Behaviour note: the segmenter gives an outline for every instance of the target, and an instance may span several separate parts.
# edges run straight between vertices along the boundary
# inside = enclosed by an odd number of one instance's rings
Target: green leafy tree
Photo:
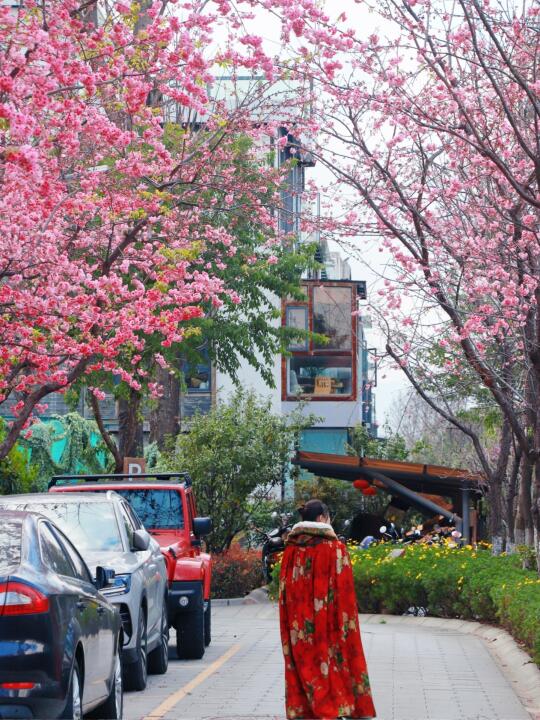
[[[409,453],[404,438],[387,426],[383,427],[386,435],[384,438],[374,438],[364,426],[360,425],[356,425],[351,434],[350,441],[347,447],[347,454],[362,457],[367,457],[376,459],[405,461],[409,458]]]
[[[212,516],[215,528],[207,540],[209,549],[218,553],[227,550],[236,536],[250,526],[253,518],[280,486],[288,467],[296,438],[301,430],[313,424],[316,418],[303,416],[300,411],[284,416],[272,413],[270,401],[262,398],[253,392],[238,390],[225,402],[221,403],[208,414],[195,416],[189,434],[179,434],[173,453],[163,453],[159,466],[164,470],[181,469],[189,471],[193,481],[199,514]]]
[[[351,483],[341,480],[317,476],[309,478],[299,478],[295,484],[295,497],[297,508],[311,498],[317,498],[327,505],[330,512],[332,524],[337,533],[345,532],[344,523],[362,508],[362,503],[367,500]]]

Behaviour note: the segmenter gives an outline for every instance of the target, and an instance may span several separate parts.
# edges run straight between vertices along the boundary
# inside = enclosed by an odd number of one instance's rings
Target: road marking
[[[188,683],[167,698],[144,718],[144,720],[160,720],[194,689],[214,673],[239,651],[241,644],[234,644],[231,648]]]

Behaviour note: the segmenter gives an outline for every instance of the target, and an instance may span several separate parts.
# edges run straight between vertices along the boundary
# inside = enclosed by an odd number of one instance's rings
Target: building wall
[[[271,408],[273,413],[281,413],[281,390],[280,383],[281,361],[280,355],[275,357],[274,362],[273,373],[275,384],[274,388],[268,386],[258,371],[249,365],[246,361],[242,361],[238,374],[239,380],[239,386],[247,390],[253,390],[263,397],[271,400]],[[217,402],[224,400],[235,391],[236,387],[234,383],[230,377],[224,373],[216,370],[216,392],[215,394]]]
[[[337,427],[348,428],[352,427],[361,422],[361,412],[362,402],[360,398],[356,401],[319,401],[313,400],[307,401],[302,406],[298,403],[287,401],[281,403],[281,413],[291,413],[295,408],[300,407],[301,411],[303,415],[314,415],[321,420],[316,423],[315,427],[319,428],[333,428]]]

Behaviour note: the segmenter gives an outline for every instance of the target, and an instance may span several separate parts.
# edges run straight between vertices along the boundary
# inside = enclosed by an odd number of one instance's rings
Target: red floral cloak
[[[350,559],[345,545],[337,539],[331,527],[322,523],[297,523],[289,535],[282,562],[279,600],[281,636],[285,663],[286,697],[286,711],[288,719],[309,718],[333,719],[340,717],[358,718],[375,717],[366,664],[360,637],[358,614]]]

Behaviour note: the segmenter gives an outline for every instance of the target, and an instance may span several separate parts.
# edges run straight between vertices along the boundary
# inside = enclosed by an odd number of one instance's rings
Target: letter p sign
[[[144,458],[135,458],[126,457],[124,460],[123,470],[125,475],[134,476],[144,474],[146,467]]]

